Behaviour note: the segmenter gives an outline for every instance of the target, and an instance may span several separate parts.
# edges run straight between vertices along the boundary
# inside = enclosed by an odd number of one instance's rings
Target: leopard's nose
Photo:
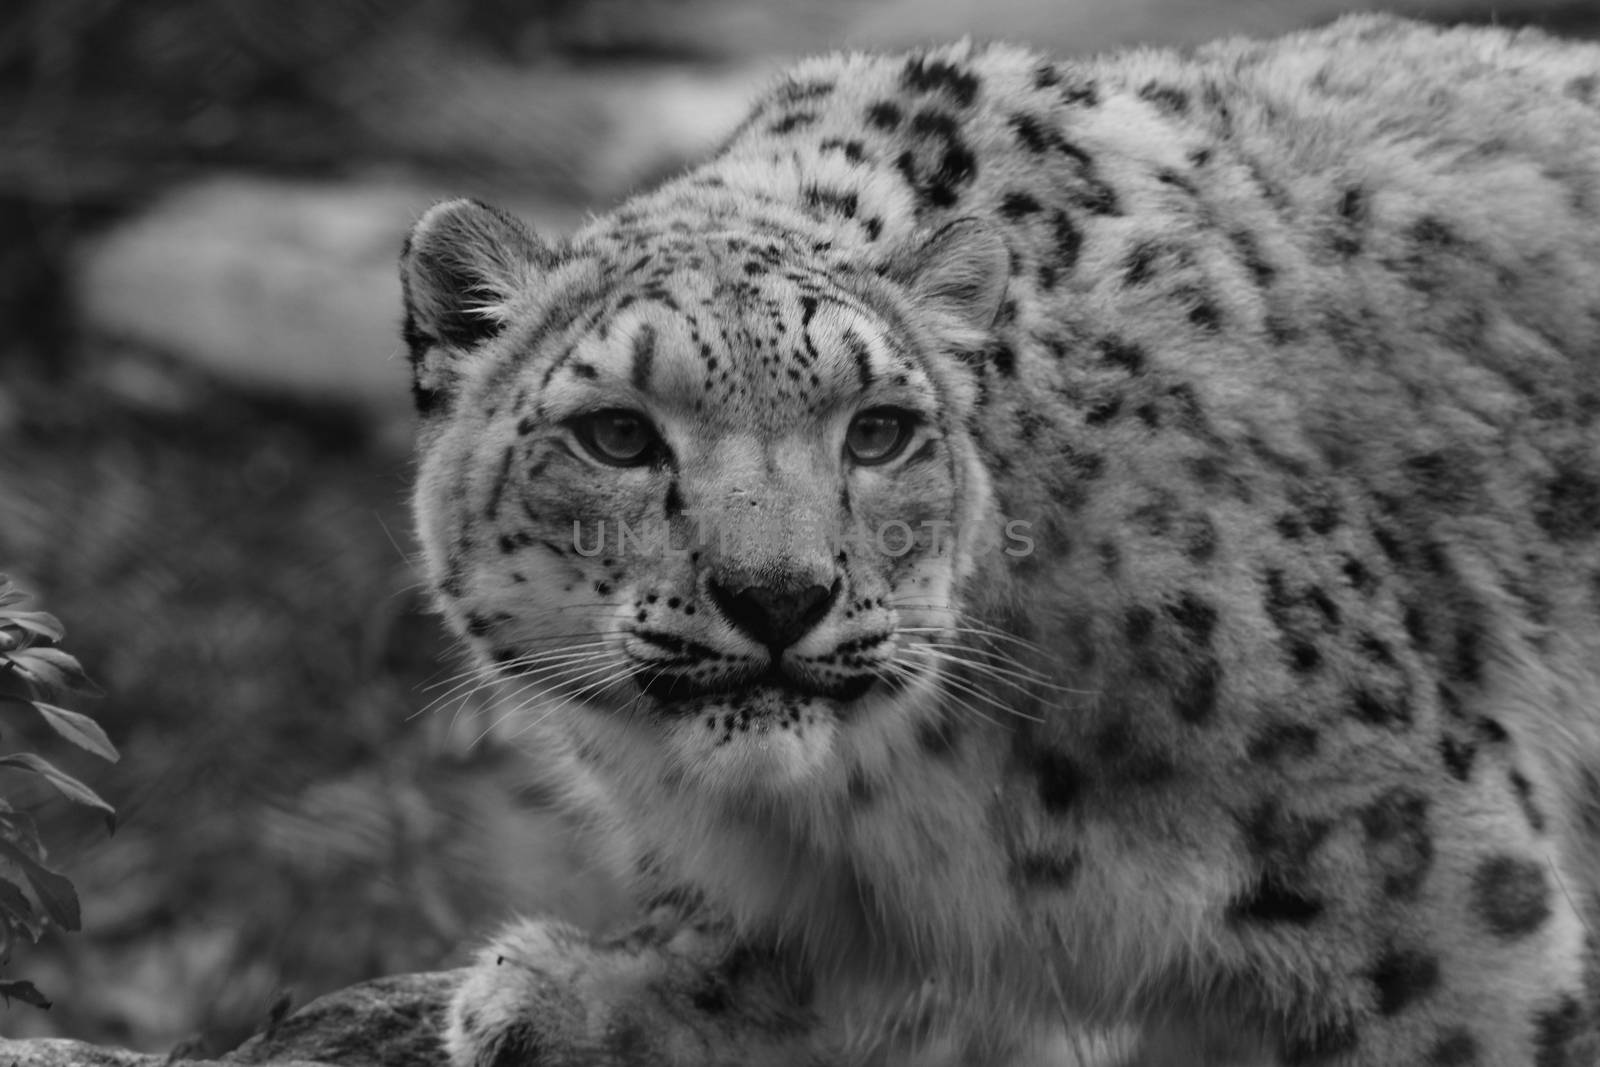
[[[841,588],[841,582],[837,577],[831,586],[817,584],[795,585],[757,585],[731,587],[713,578],[707,584],[713,601],[727,621],[750,638],[768,647],[774,654],[803,638],[827,615]]]

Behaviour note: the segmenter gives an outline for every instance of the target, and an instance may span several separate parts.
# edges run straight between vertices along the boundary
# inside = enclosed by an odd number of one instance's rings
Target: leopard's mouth
[[[824,700],[840,704],[849,704],[865,696],[879,684],[876,675],[859,675],[826,683],[781,670],[769,669],[743,678],[731,679],[726,678],[700,679],[658,672],[644,677],[637,683],[640,691],[654,700],[661,711],[671,714],[694,713],[709,704],[726,703],[765,703],[786,704]]]

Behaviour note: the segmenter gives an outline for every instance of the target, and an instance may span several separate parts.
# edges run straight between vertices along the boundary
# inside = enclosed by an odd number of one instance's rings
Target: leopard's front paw
[[[480,955],[450,1003],[446,1044],[455,1067],[551,1067],[581,1064],[599,1067],[741,1067],[756,1063],[772,1067],[811,1067],[822,1062],[813,1050],[814,1024],[774,962],[732,944],[708,945],[704,938],[630,937],[597,944],[578,929],[558,923],[533,921],[508,927]]]

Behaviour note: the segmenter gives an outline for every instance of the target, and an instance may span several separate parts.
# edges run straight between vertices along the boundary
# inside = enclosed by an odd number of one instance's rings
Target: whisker
[[[957,678],[947,672],[940,672],[935,676],[941,687],[954,688],[1011,716],[1035,722],[1044,722],[1043,718],[1020,710],[1007,704],[963,679]],[[930,649],[930,659],[943,654],[933,653]],[[916,649],[916,645],[906,645],[907,650]]]
[[[991,725],[1002,729],[1006,728],[1002,722],[990,716],[968,702],[945,690],[944,686],[949,680],[937,675],[935,679],[940,685],[940,698],[958,710],[974,715]],[[905,665],[892,662],[882,665],[891,669],[901,678],[915,679],[923,676],[921,672],[913,672]],[[1002,705],[997,705],[1008,713],[1026,717]]]
[[[1089,696],[1090,692],[1061,685],[1042,672],[1029,667],[1003,655],[984,650],[977,650],[979,655],[999,659],[1000,663],[990,662],[988,658],[978,659],[959,654],[974,652],[969,646],[952,643],[920,641],[905,643],[906,648],[925,649],[950,661],[972,667],[983,675],[1017,688],[1025,688],[1024,683],[1068,695]]]
[[[458,684],[464,680],[486,675],[492,676],[496,670],[516,669],[522,665],[545,661],[545,657],[557,657],[587,649],[609,647],[610,641],[593,641],[574,645],[570,645],[544,652],[535,652],[498,664],[485,665],[473,664],[466,669],[439,681],[426,683],[422,687],[423,691],[430,691],[444,686]]]
[[[525,658],[515,673],[507,677],[502,668],[492,667],[480,668],[432,701],[425,710],[436,710],[452,699],[458,699],[458,716],[472,696],[496,683],[531,682],[556,672],[581,668],[606,656],[606,642],[596,642],[592,651],[556,651],[542,656]]]

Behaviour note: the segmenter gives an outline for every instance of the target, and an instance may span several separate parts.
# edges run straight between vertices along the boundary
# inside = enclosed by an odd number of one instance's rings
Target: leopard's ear
[[[998,316],[1005,296],[1010,269],[1010,253],[1004,241],[979,219],[964,218],[952,221],[896,258],[887,271],[890,278],[900,283],[923,308],[948,318],[956,326],[973,332],[966,340],[980,343],[987,338]]]
[[[461,358],[504,328],[508,305],[554,263],[555,255],[512,215],[476,201],[457,199],[435,205],[415,224],[402,251],[400,269],[405,315],[403,335],[409,350],[415,401],[424,414],[443,406],[450,398]]]

